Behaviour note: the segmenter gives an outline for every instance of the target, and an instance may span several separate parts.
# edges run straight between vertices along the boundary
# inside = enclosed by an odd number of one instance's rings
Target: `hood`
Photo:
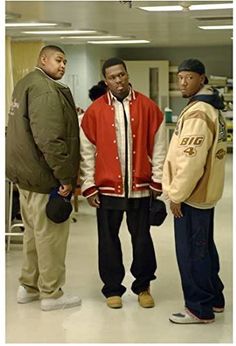
[[[205,102],[211,104],[214,108],[222,110],[223,108],[224,110],[224,101],[223,96],[220,95],[218,90],[212,87],[206,86],[204,86],[201,90],[190,99],[188,104],[189,104],[194,101],[200,101]]]

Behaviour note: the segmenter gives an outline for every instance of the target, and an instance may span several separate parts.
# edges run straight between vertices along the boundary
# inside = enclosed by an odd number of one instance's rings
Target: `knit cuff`
[[[84,191],[83,191],[82,195],[83,193],[83,196],[87,198],[97,193],[98,191],[96,187],[97,186],[92,186],[94,187],[91,187],[87,189]]]
[[[151,182],[150,187],[151,189],[155,191],[162,192],[162,184],[160,183]]]

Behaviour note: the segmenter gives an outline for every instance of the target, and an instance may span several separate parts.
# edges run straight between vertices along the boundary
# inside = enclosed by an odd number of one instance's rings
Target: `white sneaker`
[[[42,299],[41,302],[41,309],[44,311],[48,311],[62,309],[70,308],[81,305],[81,299],[77,296],[71,296],[63,294],[60,298],[54,299],[56,298],[52,298]]]
[[[169,318],[169,319],[172,323],[181,324],[202,324],[211,323],[215,321],[214,319],[207,320],[201,319],[200,319],[187,311],[184,312],[172,314]]]
[[[224,311],[224,307],[219,308],[221,307],[213,307],[213,312],[216,313],[223,313]]]
[[[19,303],[23,304],[31,302],[39,299],[39,292],[31,293],[28,292],[23,286],[19,286],[18,288],[17,295],[17,303]]]

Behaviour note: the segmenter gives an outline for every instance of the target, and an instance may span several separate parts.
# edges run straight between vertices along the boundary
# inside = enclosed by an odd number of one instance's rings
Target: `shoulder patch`
[[[19,101],[18,103],[16,99],[13,99],[13,100],[10,107],[9,112],[9,116],[13,116],[15,112],[15,110],[19,108]]]
[[[226,151],[223,149],[221,149],[217,151],[215,156],[217,157],[215,158],[219,158],[217,159],[222,160],[226,154]]]

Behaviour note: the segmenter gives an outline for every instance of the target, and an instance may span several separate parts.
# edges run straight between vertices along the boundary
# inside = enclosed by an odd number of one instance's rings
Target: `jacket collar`
[[[115,100],[117,100],[115,96],[110,92],[112,91],[108,91],[105,95],[107,103],[110,105],[112,105],[112,102]],[[135,100],[137,96],[137,94],[133,89],[131,86],[130,89],[128,96],[124,99],[127,99],[129,101]]]
[[[57,84],[58,88],[59,86],[60,91],[68,101],[75,110],[75,106],[72,94],[71,93],[70,88],[66,85],[53,79],[46,74],[41,68],[37,67],[34,68],[37,70],[50,80]]]
[[[190,104],[195,101],[201,101],[212,105],[214,108],[219,109],[224,109],[224,104],[222,96],[220,95],[218,90],[210,86],[204,86],[198,93],[191,97],[190,101],[189,99],[189,104]]]
[[[46,74],[44,70],[37,66],[36,65],[35,70],[36,70],[40,71],[43,75],[60,86],[65,87],[63,88],[67,88],[69,87],[65,84],[63,84],[63,83],[56,80],[55,80]]]

